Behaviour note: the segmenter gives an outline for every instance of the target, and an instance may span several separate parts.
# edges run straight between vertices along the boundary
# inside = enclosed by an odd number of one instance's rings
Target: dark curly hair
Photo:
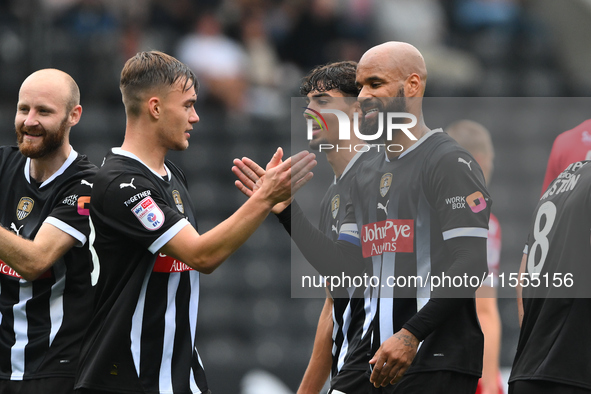
[[[351,61],[341,61],[318,66],[313,69],[303,80],[300,89],[300,94],[305,96],[312,91],[324,92],[335,89],[339,90],[346,96],[350,96],[354,97],[358,96],[359,90],[356,84],[356,72],[357,62]]]

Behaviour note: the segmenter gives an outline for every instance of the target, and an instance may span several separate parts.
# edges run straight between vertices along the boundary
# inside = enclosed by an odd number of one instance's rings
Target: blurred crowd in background
[[[81,123],[72,130],[72,145],[99,166],[108,149],[121,143],[126,122],[118,86],[122,64],[138,51],[154,49],[169,53],[189,65],[197,74],[200,84],[197,111],[201,119],[192,137],[189,152],[169,155],[187,173],[201,233],[231,214],[245,200],[235,188],[230,168],[233,158],[247,155],[264,164],[277,146],[290,146],[290,97],[298,96],[301,79],[312,67],[331,61],[358,59],[370,46],[395,39],[413,44],[424,54],[428,70],[427,97],[554,97],[591,95],[591,0],[127,0],[0,0],[0,144],[14,144],[13,121],[19,85],[32,71],[51,66],[68,72],[79,83],[84,110]],[[252,369],[268,370],[287,384],[286,390],[296,390],[310,355],[315,328],[323,299],[290,299],[290,240],[271,217],[252,239],[217,272],[203,278],[198,342],[213,393],[237,393],[243,376],[247,386],[263,387],[258,375],[246,375]],[[516,115],[512,124],[499,122],[502,116],[479,108],[473,111],[491,132],[497,155],[495,176],[491,190],[504,236],[501,269],[515,271],[520,259],[529,220],[539,194],[553,137],[591,117],[564,101],[546,103],[538,115],[540,101],[528,102],[527,118]],[[514,294],[501,290],[499,304],[504,327],[502,365],[510,367],[518,334]],[[505,101],[496,107],[512,110],[515,102]],[[552,110],[560,110],[564,117],[550,115]],[[266,392],[280,394],[277,386]]]
[[[556,12],[580,14],[575,5],[586,1],[555,2],[546,0],[136,0],[0,0],[0,55],[2,96],[11,91],[28,72],[51,64],[65,68],[75,77],[86,97],[118,101],[117,76],[124,61],[138,51],[156,48],[174,55],[191,66],[201,79],[201,97],[234,113],[269,112],[278,97],[296,92],[300,77],[315,65],[342,59],[357,59],[370,46],[393,39],[412,43],[424,54],[429,68],[429,95],[440,96],[545,96],[589,93],[589,84],[581,84],[576,75],[565,76],[561,71],[573,71],[568,51],[563,48],[564,34],[556,32]],[[570,18],[566,26],[576,31]]]

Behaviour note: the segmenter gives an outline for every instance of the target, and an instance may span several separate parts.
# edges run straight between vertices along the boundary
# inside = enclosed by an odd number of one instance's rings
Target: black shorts
[[[70,394],[74,394],[74,378],[57,377],[53,378],[45,378],[26,380],[0,380],[0,394]]]
[[[330,388],[327,394],[368,394],[370,389],[371,384],[369,380],[369,376],[366,371],[358,370],[349,370],[345,371],[342,371],[331,380]]]
[[[397,394],[446,394],[450,393],[450,388],[453,388],[453,394],[474,394],[478,384],[479,377],[450,371],[438,371],[434,372],[427,372],[415,373],[404,376],[397,384],[385,388],[392,387],[391,391],[377,391],[371,392],[376,394],[380,393]]]
[[[368,374],[360,371],[346,371],[342,377],[347,377],[347,385],[333,385],[327,394],[423,394],[427,393],[432,394],[448,394],[450,386],[454,388],[453,394],[474,394],[478,383],[479,377],[448,371],[444,371],[417,373],[405,376],[401,381],[394,385],[376,388],[370,383]]]
[[[591,390],[579,387],[547,381],[537,380],[520,380],[509,383],[509,394],[591,394]]]

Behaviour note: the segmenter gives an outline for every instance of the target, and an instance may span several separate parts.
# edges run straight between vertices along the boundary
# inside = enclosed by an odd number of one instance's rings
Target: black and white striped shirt
[[[363,163],[357,171],[351,191],[351,203],[347,207],[347,216],[341,228],[339,239],[359,245],[366,260],[371,260],[373,276],[379,278],[379,285],[371,288],[371,311],[373,317],[372,354],[389,338],[413,318],[434,296],[429,285],[429,277],[447,272],[454,261],[445,242],[451,238],[470,237],[486,239],[489,213],[492,204],[485,187],[482,172],[472,156],[438,128],[429,132],[397,158],[388,160],[385,154]],[[423,342],[412,365],[406,373],[434,370],[449,370],[479,376],[481,372],[483,339],[477,318],[473,300],[466,300],[458,310],[453,310],[454,315],[438,326]],[[413,286],[409,280],[405,286],[391,285],[393,278],[422,278],[424,286]],[[486,270],[486,255],[483,249],[482,264]]]
[[[34,239],[42,223],[49,223],[78,240],[78,245],[70,250],[35,281],[26,281],[4,262],[0,261],[0,379],[21,380],[55,377],[73,377],[77,368],[79,349],[92,310],[92,288],[90,284],[90,262],[87,239],[89,234],[88,218],[90,194],[96,167],[72,149],[68,158],[58,171],[40,185],[30,177],[30,159],[24,157],[16,147],[1,147],[0,152],[0,199],[2,206],[0,213],[0,224],[26,239]]]
[[[341,371],[356,370],[363,374],[367,370],[370,350],[371,314],[369,299],[369,288],[339,288],[332,292],[333,302],[332,316],[333,320],[333,345],[332,349],[331,388],[345,391],[349,382],[345,381],[349,375],[340,375]],[[338,239],[340,225],[344,221],[346,213],[346,205],[349,200],[349,192],[354,175],[361,163],[375,155],[375,151],[361,152],[354,156],[338,179],[336,178],[327,191],[321,203],[319,228],[326,236],[334,241]]]
[[[117,392],[142,393],[207,393],[207,385],[201,361],[195,345],[199,290],[199,273],[181,262],[157,252],[185,226],[190,224],[196,227],[194,212],[183,173],[170,162],[166,162],[167,176],[161,176],[154,172],[131,153],[114,148],[96,176],[91,213],[91,250],[94,265],[92,277],[97,289],[95,312],[82,348],[81,365],[75,387]]]

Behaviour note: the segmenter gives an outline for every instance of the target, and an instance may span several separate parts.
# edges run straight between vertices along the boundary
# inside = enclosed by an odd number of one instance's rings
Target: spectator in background
[[[476,306],[479,320],[485,337],[483,370],[482,377],[479,382],[476,394],[503,394],[499,364],[501,336],[501,322],[497,302],[497,293],[496,289],[501,249],[501,228],[496,217],[491,212],[489,224],[487,243],[487,258],[489,274],[486,280],[476,293]],[[480,124],[469,120],[462,120],[450,124],[445,131],[473,156],[482,169],[487,186],[490,184],[493,168],[494,150],[489,131]]]
[[[247,84],[246,72],[248,59],[244,49],[240,44],[224,35],[221,23],[216,15],[212,12],[206,12],[197,18],[194,27],[194,31],[181,39],[177,51],[178,58],[200,76],[202,94],[207,98],[216,99],[227,111],[241,113],[244,109]]]
[[[249,85],[248,92],[248,100],[246,104],[246,109],[251,115],[267,116],[280,113],[283,102],[280,93],[281,80],[280,75],[282,67],[275,49],[268,36],[265,26],[264,14],[260,11],[245,14],[240,24],[241,37],[245,47],[247,64],[246,70],[246,76]]]
[[[411,43],[421,50],[426,62],[431,65],[429,72],[429,81],[431,94],[437,95],[438,91],[453,92],[459,95],[466,94],[473,94],[481,81],[482,77],[482,70],[479,61],[471,54],[462,50],[447,46],[445,40],[447,36],[446,16],[439,0],[399,0],[395,1],[383,0],[376,0],[374,5],[375,33],[378,39],[385,41],[394,39]],[[416,14],[422,17],[416,18]]]
[[[551,182],[570,164],[577,161],[587,160],[591,160],[591,118],[572,129],[564,132],[557,136],[553,144],[549,159],[542,189],[542,194],[545,192]]]

